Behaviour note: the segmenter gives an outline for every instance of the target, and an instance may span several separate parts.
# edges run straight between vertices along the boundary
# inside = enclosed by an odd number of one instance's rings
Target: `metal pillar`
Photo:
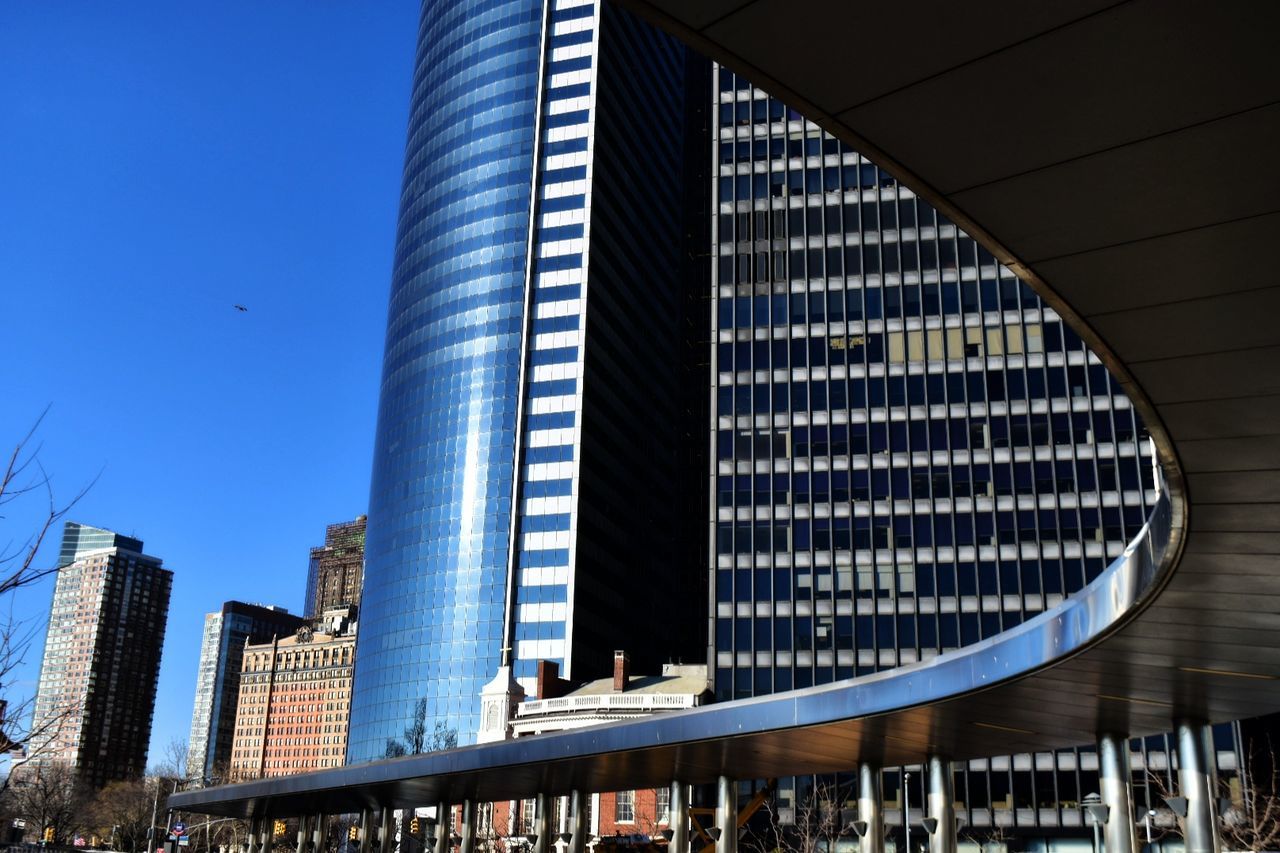
[[[691,853],[689,810],[690,801],[688,784],[680,781],[674,781],[671,785],[669,801],[670,812],[669,819],[669,827],[672,832],[672,837],[668,846],[668,853]]]
[[[879,765],[863,762],[859,764],[858,811],[858,820],[866,826],[859,838],[859,853],[884,853],[885,842],[881,782],[881,771]]]
[[[299,815],[296,839],[296,847],[297,853],[308,853],[308,846],[309,838],[308,827],[309,817],[306,815]]]
[[[372,844],[375,827],[372,810],[366,808],[361,811],[358,847],[359,853],[372,853]]]
[[[540,793],[536,796],[535,804],[534,832],[537,836],[533,849],[533,853],[552,853],[555,849],[556,839],[553,834],[553,810],[552,799],[549,794]]]
[[[254,833],[254,841],[257,852],[268,851],[272,849],[274,822],[273,816],[269,813],[265,813],[259,817],[257,827]]]
[[[566,853],[585,853],[588,833],[587,818],[587,796],[583,791],[576,789],[571,792],[570,798],[568,831],[571,835]]]
[[[1184,840],[1186,853],[1220,853],[1221,842],[1217,828],[1217,791],[1216,764],[1210,725],[1184,720],[1177,723],[1176,730],[1180,796],[1186,799],[1187,811],[1184,821]]]
[[[248,853],[258,853],[261,849],[261,843],[260,834],[263,817],[251,817],[249,823],[249,828],[246,849]]]
[[[1107,807],[1108,815],[1103,828],[1105,853],[1138,853],[1132,798],[1130,755],[1129,743],[1127,735],[1113,733],[1101,733],[1098,739],[1097,747],[1101,802]]]
[[[436,816],[435,837],[433,845],[433,853],[449,853],[450,847],[450,836],[453,830],[451,815],[451,806],[442,801],[436,803]]]
[[[383,806],[380,811],[378,823],[378,837],[379,853],[392,853],[395,841],[394,820],[394,811],[389,807]]]
[[[717,853],[737,853],[737,782],[725,776],[719,776],[717,784],[716,826],[720,829],[720,837],[717,841],[716,848]]]
[[[950,759],[937,755],[930,755],[927,762],[928,791],[927,796],[927,815],[936,821],[936,826],[929,836],[929,853],[957,853],[957,831],[954,803],[954,790],[953,777]]]
[[[463,803],[460,853],[475,853],[476,841],[476,803],[470,799],[465,799]]]
[[[318,813],[313,816],[311,827],[312,833],[312,850],[316,853],[320,853],[325,850],[326,846],[327,836],[328,816],[324,813]]]

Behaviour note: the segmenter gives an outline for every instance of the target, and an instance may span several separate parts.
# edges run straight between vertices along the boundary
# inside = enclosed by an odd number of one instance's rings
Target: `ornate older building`
[[[331,609],[342,607],[358,608],[362,592],[365,546],[366,516],[361,515],[352,521],[327,525],[324,545],[311,549],[304,612],[305,618],[313,618]]]
[[[232,781],[295,774],[344,764],[355,639],[354,624],[348,621],[348,609],[328,610],[316,622],[316,627],[302,626],[294,635],[262,644],[245,646],[231,751],[230,773]]]

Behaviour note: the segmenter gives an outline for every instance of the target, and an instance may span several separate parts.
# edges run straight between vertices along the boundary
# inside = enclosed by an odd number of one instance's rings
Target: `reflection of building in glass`
[[[224,603],[219,612],[209,613],[205,619],[189,743],[187,776],[193,780],[226,781],[231,751],[243,653],[246,644],[268,643],[276,637],[291,636],[304,624],[303,619],[275,606],[262,606],[232,601]]]
[[[231,781],[289,775],[343,765],[345,755],[356,627],[348,607],[328,611],[290,636],[244,647],[230,764]]]
[[[1005,631],[1057,604],[1098,574],[1141,529],[1155,498],[1150,444],[1128,400],[1103,366],[1050,308],[963,232],[874,165],[743,80],[719,68],[714,121],[713,279],[712,556],[714,686],[719,699],[733,699],[825,683],[920,661]],[[958,772],[956,791],[969,826],[1081,827],[1080,798],[1097,787],[1095,755],[1084,751],[974,761]],[[1169,746],[1159,737],[1144,742],[1133,766],[1164,769]],[[1229,726],[1221,731],[1219,761],[1229,771],[1237,759]],[[898,772],[885,775],[886,796],[902,804]],[[912,813],[922,805],[922,773],[913,775]]]
[[[111,781],[140,778],[145,768],[173,574],[157,558],[142,554],[143,541],[98,528],[66,522],[37,691],[28,760],[20,772],[33,773],[50,762],[70,765],[84,782],[99,787]]]
[[[327,525],[324,546],[311,548],[304,611],[306,618],[311,618],[337,607],[359,607],[363,575],[366,516],[360,515],[353,521]]]
[[[684,323],[683,145],[685,50],[609,4],[564,0],[424,5],[414,84],[377,431],[349,758],[356,761],[382,757],[426,702],[428,729],[441,722],[465,743],[477,732],[480,693],[510,651],[513,675],[531,687],[536,659],[553,659],[576,678],[607,673],[611,649],[625,645],[655,659],[636,663],[656,667],[667,654],[692,651],[680,630],[697,631],[696,598],[664,595],[678,573],[702,575],[677,557],[686,432],[679,416]],[[655,624],[676,625],[670,648],[639,644]]]

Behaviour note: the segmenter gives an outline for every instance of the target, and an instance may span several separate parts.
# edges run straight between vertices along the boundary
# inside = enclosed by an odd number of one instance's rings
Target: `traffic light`
[[[414,834],[418,834],[420,830],[420,822],[419,817],[415,815],[410,822],[410,832]]]
[[[349,840],[354,842],[359,840],[359,830],[358,826],[353,824],[349,827],[349,831],[348,836]]]
[[[46,827],[43,834],[43,839],[45,842],[52,843],[55,841],[55,829],[52,827]]]
[[[287,829],[285,821],[281,820],[275,820],[273,826],[273,834],[276,838],[285,835]]]

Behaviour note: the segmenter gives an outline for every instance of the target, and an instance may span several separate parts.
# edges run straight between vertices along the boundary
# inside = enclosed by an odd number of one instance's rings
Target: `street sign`
[[[186,847],[190,845],[190,836],[183,835],[178,838],[178,845],[181,847]]]
[[[187,826],[185,822],[179,821],[174,823],[171,832],[173,835],[181,837],[186,834]]]

